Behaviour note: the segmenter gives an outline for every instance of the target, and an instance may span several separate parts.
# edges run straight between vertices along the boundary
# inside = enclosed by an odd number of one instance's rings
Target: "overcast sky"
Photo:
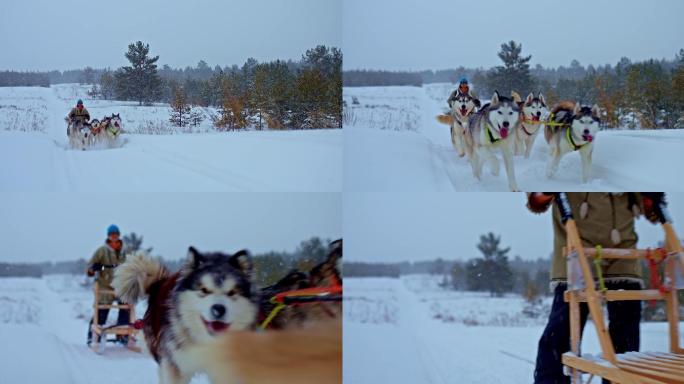
[[[294,251],[300,242],[314,236],[333,239],[342,237],[342,222],[341,193],[221,193],[101,194],[58,193],[42,194],[6,194],[0,194],[0,245],[0,261],[27,262],[70,260],[90,257],[97,247],[105,243],[106,229],[112,223],[117,224],[124,233],[135,232],[144,236],[144,246],[154,246],[154,254],[170,259],[184,258],[191,244],[200,250],[233,252],[246,247],[255,253],[275,250]]]
[[[599,1],[593,0],[527,0],[514,2],[502,0],[372,0],[345,0],[343,6],[343,40],[345,69],[360,69],[414,70],[455,68],[459,66],[488,68],[500,64],[497,54],[501,44],[512,39],[523,44],[523,54],[532,56],[531,64],[550,66],[569,65],[574,58],[584,65],[616,64],[623,55],[634,60],[672,58],[684,47],[684,21],[684,1],[678,0],[643,1],[639,0]]]
[[[299,59],[306,50],[320,44],[341,47],[341,0],[120,0],[116,1],[92,0],[1,0],[0,6],[0,69],[24,70],[71,69],[89,66],[99,68],[108,67],[115,68],[127,64],[124,54],[129,44],[139,40],[149,44],[153,55],[160,55],[159,63],[177,67],[194,66],[202,59],[211,65],[242,65],[250,56],[262,61],[280,59]]]
[[[536,216],[527,210],[525,193],[344,193],[344,206],[345,261],[385,262],[432,260],[439,257],[450,260],[464,260],[482,256],[476,246],[481,235],[491,231],[501,236],[502,246],[511,246],[510,257],[517,255],[524,259],[548,258],[553,249],[553,236],[551,212]],[[639,218],[637,222],[637,232],[640,237],[640,247],[654,247],[663,237],[661,228]],[[668,194],[670,210],[680,235],[684,233],[684,194]]]

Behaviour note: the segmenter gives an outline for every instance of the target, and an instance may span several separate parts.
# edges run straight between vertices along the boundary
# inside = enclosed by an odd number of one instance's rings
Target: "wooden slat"
[[[598,293],[603,300],[610,301],[646,300],[666,300],[666,295],[657,290],[650,289],[648,290],[609,290],[604,293],[598,292]],[[577,291],[578,300],[581,302],[587,302],[587,297],[585,293],[581,291]],[[566,291],[564,294],[565,303],[570,301],[570,291]]]
[[[130,309],[134,308],[130,305],[128,304],[96,304],[96,308],[100,309],[109,308],[129,309]]]
[[[602,248],[601,254],[601,258],[606,259],[646,259],[649,250],[639,249],[626,249],[606,248]],[[587,257],[594,258],[599,254],[595,248],[584,248],[585,254]],[[652,249],[652,253],[655,257],[656,251],[655,253]]]
[[[637,378],[632,374],[622,371],[621,369],[607,361],[603,360],[596,361],[592,360],[588,360],[577,356],[571,353],[564,353],[562,356],[562,363],[568,366],[612,381],[617,383],[626,384],[667,384],[666,382],[651,378]]]
[[[645,364],[649,366],[660,367],[664,369],[670,369],[674,371],[674,372],[678,372],[684,376],[684,364],[668,360],[663,359],[659,359],[647,356],[642,355],[638,356],[627,355],[623,355],[618,357],[618,361],[637,362],[635,363]]]
[[[644,352],[644,354],[655,357],[659,359],[665,359],[677,362],[682,362],[680,363],[684,364],[684,355],[680,354],[667,353],[659,352]]]
[[[661,373],[663,376],[663,378],[672,379],[672,376],[677,377],[684,381],[684,371],[681,366],[679,369],[677,368],[670,367],[656,364],[652,362],[651,363],[640,361],[628,360],[618,360],[618,367],[622,367],[626,365],[637,368],[646,369],[655,372]]]
[[[684,376],[678,374],[674,374],[646,367],[643,367],[634,363],[630,363],[622,362],[617,364],[619,367],[643,377],[647,377],[652,379],[661,380],[666,383],[671,384],[684,384]]]

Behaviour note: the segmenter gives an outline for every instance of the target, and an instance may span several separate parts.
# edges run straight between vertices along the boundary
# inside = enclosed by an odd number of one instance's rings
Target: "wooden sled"
[[[568,289],[565,293],[565,300],[570,306],[570,323],[571,351],[563,354],[562,360],[574,384],[582,384],[582,373],[590,374],[587,384],[595,376],[609,380],[614,383],[635,384],[684,384],[684,350],[679,344],[679,307],[677,295],[677,274],[684,275],[684,254],[666,210],[664,199],[656,206],[656,212],[665,234],[665,251],[660,262],[664,264],[664,278],[662,282],[662,289],[624,290],[605,290],[596,289],[589,259],[600,257],[607,259],[646,259],[650,254],[650,250],[602,249],[584,248],[565,193],[559,193],[555,197],[566,227],[567,237],[566,257],[568,257]],[[665,300],[669,330],[669,352],[631,352],[617,355],[605,323],[602,302],[622,300]],[[580,302],[586,302],[597,333],[602,353],[600,357],[591,356],[583,357],[581,353]]]
[[[100,289],[96,281],[94,285],[94,296],[95,298],[93,308],[94,309],[93,320],[91,327],[93,337],[91,345],[91,349],[97,353],[102,353],[106,344],[106,338],[109,333],[118,336],[128,336],[128,341],[125,347],[136,352],[141,352],[141,348],[136,345],[136,337],[139,330],[133,326],[136,320],[135,313],[135,306],[128,304],[100,304],[99,299],[101,294],[115,294],[114,290],[106,290]],[[110,327],[105,327],[99,324],[98,315],[98,310],[107,308],[112,309],[129,309],[129,324]]]

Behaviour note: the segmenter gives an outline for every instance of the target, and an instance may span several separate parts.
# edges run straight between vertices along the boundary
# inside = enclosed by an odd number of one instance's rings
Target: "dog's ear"
[[[579,114],[581,110],[581,106],[580,102],[576,102],[573,112],[574,115],[578,115]]]
[[[193,269],[199,267],[201,263],[205,261],[205,257],[198,251],[193,247],[191,245],[188,250],[187,261],[188,265],[190,265]]]
[[[495,90],[493,97],[492,95],[491,104],[493,105],[497,105],[499,102],[499,98],[500,96],[498,90]]]
[[[538,98],[539,98],[543,106],[546,106],[546,102],[544,97],[542,93],[541,94],[541,90],[538,94]]]
[[[591,111],[593,116],[597,117],[600,117],[600,109],[598,105],[596,104],[595,103],[592,107]]]
[[[527,104],[531,104],[533,99],[534,99],[534,96],[532,92],[526,97],[525,102]]]
[[[238,270],[244,273],[246,276],[251,277],[253,269],[253,262],[252,257],[249,251],[244,249],[239,251],[233,255],[229,257],[229,265]]]
[[[519,103],[522,101],[520,96],[516,91],[512,90],[511,92],[511,96],[514,102]]]

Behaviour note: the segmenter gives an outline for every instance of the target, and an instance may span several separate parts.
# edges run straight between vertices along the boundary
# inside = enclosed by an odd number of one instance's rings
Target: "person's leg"
[[[103,325],[106,321],[108,314],[109,310],[108,308],[104,308],[102,309],[98,309],[98,325]],[[87,343],[90,344],[92,340],[92,328],[93,320],[91,317],[91,319],[88,326],[87,339]],[[98,340],[99,342],[99,337]]]
[[[637,300],[633,301],[612,301],[607,304],[609,324],[609,331],[616,353],[622,353],[634,351],[639,351],[640,345],[640,336],[641,302]],[[636,290],[641,289],[640,284],[635,282],[625,282],[621,283],[607,284],[608,289],[615,290],[621,289],[628,290]]]
[[[561,384],[570,383],[570,378],[563,373],[562,354],[570,350],[570,329],[569,308],[568,304],[564,302],[563,295],[566,289],[566,285],[559,283],[554,292],[554,299],[551,311],[547,325],[539,341],[538,347],[538,351],[534,376],[534,384]],[[587,308],[585,304],[580,305],[580,313],[581,327],[583,330],[587,317]]]

